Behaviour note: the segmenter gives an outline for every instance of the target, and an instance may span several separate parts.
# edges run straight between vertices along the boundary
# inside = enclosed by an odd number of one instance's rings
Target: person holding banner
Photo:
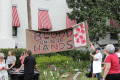
[[[93,60],[93,67],[92,80],[94,80],[94,74],[97,76],[98,80],[100,80],[101,76],[100,74],[101,70],[101,66],[102,58],[102,54],[100,52],[101,49],[99,47],[95,49],[91,42],[90,43],[90,44],[92,48],[96,53],[95,55],[92,55],[92,53],[90,54],[93,58],[94,62]]]
[[[115,52],[115,48],[113,44],[108,44],[105,49],[105,52],[110,54],[109,55],[109,56],[106,57],[105,62],[105,68],[103,78],[103,80],[120,80],[120,76],[119,65],[119,61],[118,56]]]

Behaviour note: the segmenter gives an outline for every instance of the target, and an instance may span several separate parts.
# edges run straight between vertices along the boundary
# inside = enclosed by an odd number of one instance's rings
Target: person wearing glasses
[[[120,76],[119,65],[119,60],[118,56],[115,52],[115,48],[113,44],[108,44],[105,49],[105,53],[108,53],[110,55],[106,57],[105,62],[105,68],[103,78],[103,80],[120,80]]]

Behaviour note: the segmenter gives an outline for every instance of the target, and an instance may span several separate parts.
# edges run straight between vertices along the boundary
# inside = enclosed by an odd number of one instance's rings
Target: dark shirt
[[[25,56],[25,59],[23,63],[24,65],[24,74],[29,73],[34,73],[34,65],[36,65],[36,63],[35,58],[31,56],[27,56],[26,58]]]

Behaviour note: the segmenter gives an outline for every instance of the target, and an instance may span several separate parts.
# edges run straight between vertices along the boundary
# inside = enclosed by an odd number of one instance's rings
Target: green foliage
[[[36,57],[36,61],[37,65],[43,68],[45,68],[49,65],[54,64],[55,66],[59,66],[65,62],[69,61],[73,61],[73,59],[69,57],[63,56],[59,54],[58,55],[47,57],[48,56],[39,55],[39,57]]]
[[[8,53],[10,50],[14,50],[13,51],[16,57],[16,62],[15,66],[18,67],[22,64],[20,63],[21,61],[19,59],[23,51],[26,51],[26,49],[21,49],[23,48],[18,49],[14,49],[8,48],[10,49],[1,49],[1,52],[4,53],[4,54],[7,58],[8,54]]]
[[[75,69],[83,69],[87,67],[90,67],[90,61],[86,60],[87,61],[79,61],[81,62],[75,61],[62,64],[61,68],[63,68],[65,65],[67,69],[70,65],[71,66]]]
[[[52,53],[45,54],[39,55],[34,55],[35,57],[42,56],[40,57],[44,56],[48,57],[55,56],[59,54],[64,56],[73,58],[74,61],[78,61],[79,59],[82,60],[90,60],[90,51],[86,49],[85,51],[81,50],[79,50],[73,49],[75,50],[70,50],[58,52],[54,53],[56,52]],[[64,60],[64,59],[63,58],[63,60]]]
[[[81,50],[77,50],[73,49],[75,50],[71,50],[59,52],[59,54],[66,56],[70,56],[74,59],[72,60],[78,61],[79,59],[82,60],[90,60],[90,51],[88,50],[85,51]]]
[[[84,22],[82,21],[87,20],[89,28],[90,28],[89,30],[89,34],[90,40],[97,43],[97,41],[98,41],[100,37],[104,39],[105,38],[106,38],[107,33],[105,33],[111,30],[112,30],[112,31],[114,34],[115,26],[114,29],[111,29],[111,27],[113,26],[106,26],[106,22],[108,18],[109,19],[117,20],[117,24],[118,22],[120,25],[120,0],[68,0],[67,3],[68,3],[68,7],[74,10],[68,15],[72,20],[74,19],[78,22],[76,23]],[[116,30],[119,32],[120,32],[120,29]]]

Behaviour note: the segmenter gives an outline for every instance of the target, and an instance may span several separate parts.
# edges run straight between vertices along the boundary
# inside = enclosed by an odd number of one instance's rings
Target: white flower
[[[57,73],[57,76],[59,76],[59,73]]]
[[[50,73],[52,77],[53,75],[52,71],[51,70]]]
[[[69,76],[68,73],[67,75],[64,75],[60,76],[65,78]]]
[[[79,69],[74,69],[74,71],[79,71]]]
[[[45,76],[45,72],[44,70],[44,74]]]
[[[68,61],[67,62],[68,64]]]

